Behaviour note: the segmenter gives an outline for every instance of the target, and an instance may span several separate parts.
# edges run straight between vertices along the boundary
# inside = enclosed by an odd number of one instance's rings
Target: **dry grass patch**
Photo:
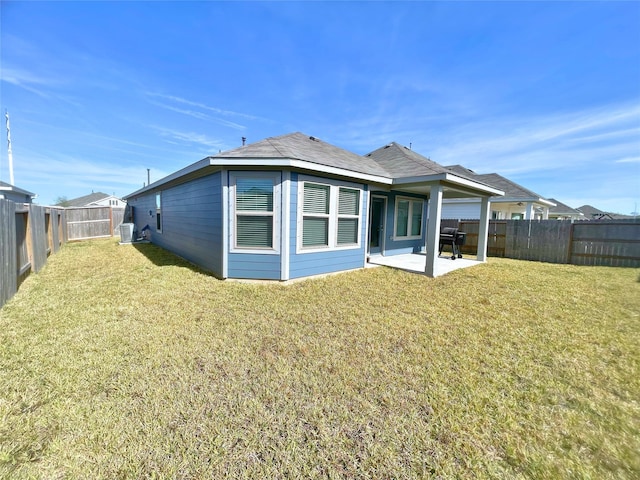
[[[42,272],[27,279],[18,294],[0,312],[0,476],[29,478],[636,478],[640,473],[640,353],[640,287],[637,270],[565,266],[492,259],[490,263],[433,279],[380,267],[291,285],[250,285],[218,281],[153,245],[121,246],[110,240],[68,244]]]

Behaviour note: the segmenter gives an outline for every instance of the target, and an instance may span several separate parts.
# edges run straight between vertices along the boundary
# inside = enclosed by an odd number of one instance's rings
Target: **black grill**
[[[441,255],[444,245],[450,245],[452,252],[451,259],[454,260],[457,258],[463,258],[459,247],[465,244],[466,240],[466,233],[458,231],[458,228],[448,227],[444,227],[441,232],[439,243],[439,256]]]

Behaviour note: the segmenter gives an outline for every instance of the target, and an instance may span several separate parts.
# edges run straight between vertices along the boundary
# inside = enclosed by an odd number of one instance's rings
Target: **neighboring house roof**
[[[0,181],[0,190],[13,192],[17,194],[26,195],[28,195],[35,198],[36,194],[17,187],[6,182],[2,181]]]
[[[459,165],[452,165],[445,167],[450,171],[457,174],[464,175],[492,186],[504,192],[504,197],[496,198],[492,198],[491,202],[533,202],[542,204],[550,207],[554,205],[554,202],[544,198],[538,194],[500,175],[496,173],[484,174],[478,174],[471,170]]]
[[[186,181],[220,168],[251,167],[295,168],[321,174],[338,175],[359,180],[388,186],[401,185],[407,189],[416,182],[443,181],[472,195],[502,195],[501,191],[476,180],[467,179],[446,170],[441,166],[396,144],[391,144],[395,153],[395,160],[387,153],[375,155],[375,151],[368,155],[362,156],[296,131],[295,133],[269,138],[208,157],[124,197],[126,199],[147,191]]]
[[[634,217],[609,212],[605,212],[594,207],[590,205],[584,205],[577,208],[579,212],[583,213],[586,219],[591,219],[606,220],[613,219],[611,220],[620,219],[628,219]]]
[[[555,206],[549,208],[549,215],[560,216],[565,216],[582,217],[585,215],[578,210],[571,207],[553,198],[549,198],[549,202],[550,201],[556,204]]]
[[[108,194],[101,192],[93,192],[91,194],[76,198],[68,200],[64,202],[66,207],[79,207],[90,206],[94,205],[103,200],[109,198],[118,198]]]

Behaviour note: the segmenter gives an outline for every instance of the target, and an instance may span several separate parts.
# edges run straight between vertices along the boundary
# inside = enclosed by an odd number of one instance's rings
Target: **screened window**
[[[403,198],[396,199],[396,206],[395,219],[396,223],[395,230],[395,238],[417,238],[422,236],[422,214],[423,202],[420,200],[415,200]]]
[[[301,249],[329,248],[355,246],[359,244],[360,231],[361,199],[361,191],[355,188],[344,187],[333,183],[327,184],[304,181],[300,190],[302,198],[302,212],[300,216],[301,226]]]
[[[310,183],[304,183],[303,206],[303,247],[307,247],[328,246],[329,242],[330,190],[330,186]]]
[[[156,196],[156,230],[159,232],[163,231],[162,230],[162,208],[161,193],[157,193]]]
[[[359,215],[360,211],[359,207],[360,193],[358,190],[346,188],[339,188],[338,207],[337,245],[353,244],[357,244],[358,238]]]
[[[272,178],[236,177],[235,182],[235,248],[273,249],[274,245],[274,182]]]

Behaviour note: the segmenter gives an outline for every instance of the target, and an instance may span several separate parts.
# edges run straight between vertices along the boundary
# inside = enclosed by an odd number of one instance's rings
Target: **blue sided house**
[[[485,261],[490,197],[503,194],[495,188],[454,173],[403,146],[393,143],[362,156],[301,133],[294,133],[267,139],[206,158],[126,196],[137,234],[145,230],[150,241],[182,257],[224,279],[256,279],[284,281],[364,267],[370,255],[395,255],[416,252],[426,252],[426,275],[437,276],[436,263],[443,198],[480,198],[482,213],[478,260]]]

